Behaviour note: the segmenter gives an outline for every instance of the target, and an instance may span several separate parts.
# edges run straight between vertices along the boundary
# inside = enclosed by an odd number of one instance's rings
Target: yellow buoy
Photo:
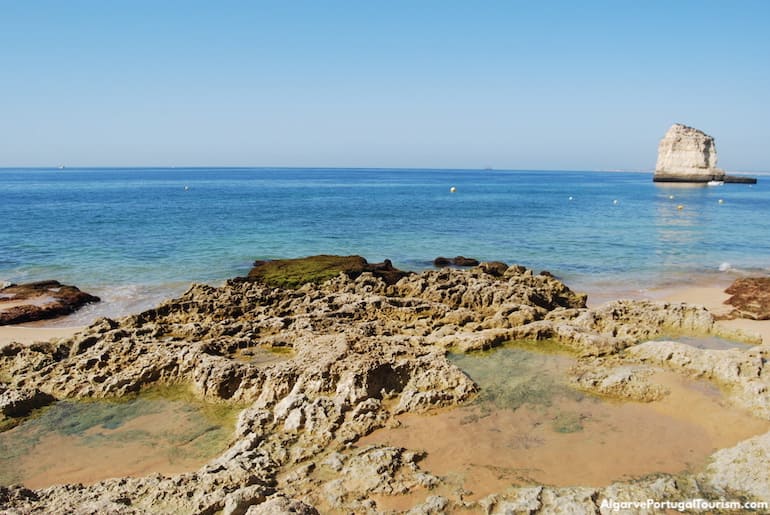
[[[455,193],[456,191],[456,187],[452,186],[450,189],[451,194],[452,193]]]
[[[680,204],[678,206],[677,204],[677,209],[679,210],[683,210],[684,208],[684,206]]]

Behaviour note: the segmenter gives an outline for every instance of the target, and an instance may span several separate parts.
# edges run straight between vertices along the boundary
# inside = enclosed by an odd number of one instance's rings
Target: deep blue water
[[[411,269],[427,268],[434,257],[462,255],[522,264],[538,270],[547,269],[577,287],[596,288],[622,284],[629,289],[685,281],[690,277],[717,273],[723,262],[738,270],[766,272],[770,267],[770,182],[761,178],[757,185],[727,185],[720,187],[678,187],[655,185],[650,174],[586,172],[338,169],[130,169],[0,170],[0,281],[18,282],[54,278],[98,292],[125,311],[144,301],[178,293],[193,281],[214,283],[247,272],[252,260],[324,253],[359,254],[374,262],[389,257],[396,266]]]

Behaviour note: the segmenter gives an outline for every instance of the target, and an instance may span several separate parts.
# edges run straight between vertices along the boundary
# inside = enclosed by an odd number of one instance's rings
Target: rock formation
[[[714,138],[697,129],[680,124],[673,124],[659,144],[655,175],[656,181],[673,180],[687,182],[706,182],[710,180],[723,180],[725,174],[723,170],[717,168],[717,153]]]
[[[366,259],[360,256],[315,255],[303,258],[255,261],[251,270],[248,275],[248,279],[259,281],[272,286],[293,288],[306,283],[320,283],[343,273],[354,279],[364,272],[369,272],[389,284],[393,284],[410,273],[394,268],[391,261],[387,259],[381,263],[368,263]]]
[[[453,266],[468,267],[477,266],[481,263],[477,259],[473,258],[469,258],[464,256],[457,256],[452,259],[441,256],[434,259],[433,264],[437,267],[445,267],[455,265]]]
[[[56,281],[51,280],[17,285],[10,285],[0,289],[0,325],[8,325],[54,318],[70,314],[86,304],[101,301],[98,297],[83,292],[74,286],[64,285]]]
[[[717,167],[717,152],[714,138],[697,129],[681,124],[673,124],[659,143],[657,162],[653,180],[657,182],[686,182],[705,183],[709,181],[740,182],[757,182],[754,178],[727,176],[723,170]]]
[[[707,351],[674,343],[644,340],[677,333],[722,334],[705,307],[642,301],[617,301],[591,310],[585,299],[552,276],[497,262],[466,270],[447,268],[403,276],[393,284],[367,270],[353,277],[343,272],[320,284],[311,282],[289,288],[270,285],[256,278],[231,280],[219,288],[195,284],[185,294],[148,311],[119,320],[102,319],[71,338],[30,345],[11,344],[0,350],[0,392],[5,417],[14,418],[51,399],[118,397],[157,383],[184,383],[206,401],[244,405],[229,450],[197,471],[168,477],[160,475],[105,480],[93,485],[60,485],[34,491],[20,486],[0,486],[0,512],[81,513],[381,513],[374,496],[412,493],[425,488],[441,491],[442,479],[421,468],[420,451],[381,445],[356,447],[350,445],[373,430],[395,423],[394,415],[457,406],[475,397],[479,386],[445,357],[446,349],[471,350],[488,348],[515,338],[556,340],[581,356],[571,376],[578,387],[615,397],[649,400],[665,394],[649,381],[651,367],[668,368],[728,385],[731,399],[770,419],[770,377],[767,345],[745,350]],[[613,500],[717,498],[770,500],[770,477],[758,472],[741,480],[746,467],[765,472],[770,466],[770,437],[761,436],[720,452],[706,470],[675,476],[664,474],[617,482],[603,488],[534,486],[511,488],[476,501],[465,501],[463,492],[431,496],[408,512],[417,514],[464,512],[505,513],[598,513],[602,502]],[[284,360],[265,362],[249,359],[249,350],[291,349]]]
[[[766,277],[749,277],[737,279],[724,291],[732,296],[724,302],[734,307],[740,317],[745,318],[759,320],[766,320],[770,319],[770,278]]]

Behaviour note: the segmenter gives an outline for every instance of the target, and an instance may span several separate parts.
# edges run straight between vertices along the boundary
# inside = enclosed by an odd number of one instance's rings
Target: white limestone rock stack
[[[707,182],[713,180],[721,181],[725,179],[725,172],[717,167],[717,153],[714,138],[697,129],[681,124],[673,124],[659,143],[657,162],[653,180],[661,182]]]

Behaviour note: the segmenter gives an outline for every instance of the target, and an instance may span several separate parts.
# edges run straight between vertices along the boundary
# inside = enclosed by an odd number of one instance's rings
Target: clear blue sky
[[[0,0],[0,166],[199,165],[246,166],[483,167],[526,169],[652,169],[659,139],[673,122],[684,122],[716,136],[721,166],[731,170],[770,171],[770,1],[668,1],[544,2],[420,0],[358,1],[70,1]]]

